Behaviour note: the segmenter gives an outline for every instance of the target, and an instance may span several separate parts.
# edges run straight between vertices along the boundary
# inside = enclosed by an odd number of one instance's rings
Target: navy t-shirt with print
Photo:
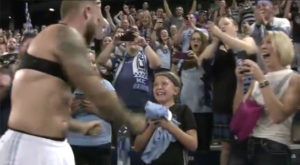
[[[133,56],[126,55],[122,57],[120,56],[112,61],[114,71],[116,72],[118,67],[123,59],[121,58],[125,58],[124,64],[115,83],[115,89],[118,95],[126,105],[129,108],[133,110],[137,110],[140,112],[144,112],[144,107],[147,101],[152,99],[152,82],[153,78],[152,71],[149,67],[145,53],[139,56],[145,60],[141,62],[138,56],[135,64],[138,68],[142,68],[140,72],[134,74],[133,64],[134,60]]]

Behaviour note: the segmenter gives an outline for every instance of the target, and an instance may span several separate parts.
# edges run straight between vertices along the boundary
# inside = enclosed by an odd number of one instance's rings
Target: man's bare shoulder
[[[52,24],[54,25],[50,25],[43,30],[40,34],[45,33],[50,33],[52,34],[57,33],[57,35],[71,35],[76,38],[77,37],[79,39],[83,39],[83,38],[79,32],[74,28],[70,26],[62,24]]]
[[[74,28],[69,26],[57,24],[58,25],[54,25],[53,30],[54,30],[56,34],[55,36],[58,40],[58,42],[70,41],[77,42],[83,44],[84,44],[84,40],[82,35]]]
[[[69,55],[73,54],[82,53],[87,50],[87,46],[86,45],[83,36],[74,28],[69,26],[63,25],[58,25],[53,25],[53,27],[48,27],[50,28],[54,28],[50,30],[53,31],[53,35],[56,41],[55,48],[55,54],[58,55]]]

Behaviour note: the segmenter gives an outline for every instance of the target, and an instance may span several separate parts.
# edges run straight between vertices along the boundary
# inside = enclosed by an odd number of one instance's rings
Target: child
[[[181,83],[179,78],[174,73],[170,72],[162,72],[155,74],[155,77],[153,89],[154,96],[157,102],[158,103],[168,108],[172,113],[174,119],[181,123],[178,126],[171,121],[165,119],[161,119],[153,121],[149,121],[149,123],[146,129],[143,133],[136,137],[134,144],[135,151],[140,151],[144,150],[148,143],[153,133],[158,126],[163,128],[173,135],[176,140],[175,142],[170,144],[164,153],[157,159],[152,161],[151,165],[165,165],[169,164],[176,165],[181,165],[185,164],[184,159],[185,154],[186,154],[185,150],[194,151],[197,149],[197,136],[196,125],[195,120],[191,111],[186,105],[182,105],[175,103],[176,98],[180,91]]]

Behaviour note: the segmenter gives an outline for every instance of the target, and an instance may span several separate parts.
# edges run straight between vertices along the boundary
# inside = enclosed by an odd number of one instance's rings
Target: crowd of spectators
[[[241,83],[241,75],[236,75],[235,71],[239,64],[238,59],[256,61],[258,66],[248,61],[249,65],[259,67],[262,73],[268,73],[273,68],[264,62],[265,55],[260,48],[266,49],[268,42],[263,39],[269,36],[269,42],[273,42],[274,35],[282,38],[282,42],[291,42],[282,36],[286,34],[293,43],[295,59],[288,59],[291,63],[284,63],[285,53],[276,48],[280,57],[280,66],[300,72],[300,1],[294,0],[234,0],[230,1],[220,0],[215,0],[210,8],[198,8],[201,1],[193,0],[190,8],[184,8],[178,5],[174,10],[170,8],[168,0],[162,0],[162,6],[154,10],[148,2],[144,2],[142,8],[138,9],[133,5],[123,4],[122,10],[116,13],[111,13],[111,5],[102,6],[104,19],[102,40],[96,39],[91,46],[91,55],[97,56],[95,62],[100,75],[108,81],[100,82],[106,84],[108,90],[115,92],[128,108],[137,113],[143,113],[147,101],[154,101],[158,94],[153,94],[155,74],[166,71],[170,71],[179,76],[181,83],[181,91],[176,94],[176,102],[187,105],[194,116],[196,125],[198,143],[196,148],[200,152],[209,152],[212,142],[221,142],[222,146],[220,161],[220,165],[234,164],[242,160],[239,154],[245,151],[237,146],[235,137],[229,126],[235,108],[237,91],[242,83],[244,94],[251,89],[251,80],[258,80],[256,75],[250,76]],[[9,89],[12,82],[15,66],[30,43],[31,38],[38,34],[39,28],[29,32],[25,30],[8,30],[0,29],[0,60],[1,64],[0,73],[0,135],[4,133],[7,120],[9,105]],[[73,149],[77,151],[75,156],[86,156],[85,152],[88,148],[78,148],[78,146],[100,146],[100,149],[96,147],[92,151],[103,153],[110,149],[110,143],[114,143],[116,131],[120,126],[111,126],[109,122],[89,115],[93,111],[88,101],[82,98],[83,104],[78,103],[78,98],[74,102],[72,110],[75,119],[84,120],[100,120],[105,134],[99,138],[105,138],[105,142],[91,139],[94,143],[89,145],[84,139],[88,137],[69,134]],[[286,139],[272,138],[266,133],[262,132],[265,127],[261,125],[254,130],[253,136],[287,144]],[[278,129],[274,125],[270,124],[271,120],[264,116],[259,124],[267,124],[275,131],[286,131],[282,128]],[[290,124],[286,121],[291,117],[287,115],[284,119],[276,120],[276,123],[283,123],[283,127]],[[287,52],[290,47],[275,43]],[[84,159],[77,159],[77,161],[84,164]],[[242,155],[244,161],[248,155]],[[75,94],[80,95],[78,89]],[[278,35],[276,31],[283,32]],[[272,156],[269,160],[273,162]],[[39,30],[44,30],[44,26]],[[266,103],[268,108],[270,103]],[[87,114],[83,114],[85,109]]]

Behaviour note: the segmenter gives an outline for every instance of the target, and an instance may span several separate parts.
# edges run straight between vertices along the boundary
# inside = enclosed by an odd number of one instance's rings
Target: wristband
[[[264,80],[260,82],[259,83],[259,88],[264,88],[270,85],[269,81],[268,80]]]

